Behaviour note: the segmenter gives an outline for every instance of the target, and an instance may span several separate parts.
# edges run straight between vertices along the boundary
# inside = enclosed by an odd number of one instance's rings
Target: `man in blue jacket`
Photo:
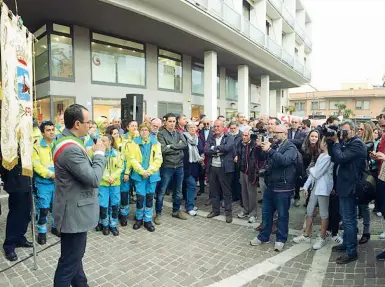
[[[340,200],[340,211],[344,225],[343,244],[333,247],[333,252],[346,252],[336,259],[336,264],[345,264],[357,260],[357,207],[355,193],[355,187],[359,180],[361,180],[365,169],[367,153],[365,145],[359,137],[355,135],[355,127],[353,121],[347,120],[341,123],[341,136],[339,139],[336,135],[330,139],[335,143],[332,147],[332,160],[337,167],[336,170],[337,175],[336,190]]]
[[[274,141],[273,145],[269,142],[262,142],[257,139],[257,145],[264,151],[267,161],[266,173],[265,177],[266,189],[263,195],[262,224],[262,228],[258,236],[249,242],[253,246],[261,245],[263,243],[268,243],[271,235],[273,224],[273,215],[276,210],[278,214],[275,248],[278,252],[282,250],[287,239],[288,235],[289,212],[291,201],[291,197],[295,189],[296,177],[297,149],[295,145],[287,139],[287,129],[281,125],[277,125],[272,133]]]

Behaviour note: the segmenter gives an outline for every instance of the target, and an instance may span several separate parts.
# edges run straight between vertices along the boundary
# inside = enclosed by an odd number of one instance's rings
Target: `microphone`
[[[97,140],[96,136],[93,134],[91,133],[89,134],[91,139],[93,140],[94,144],[96,144]]]

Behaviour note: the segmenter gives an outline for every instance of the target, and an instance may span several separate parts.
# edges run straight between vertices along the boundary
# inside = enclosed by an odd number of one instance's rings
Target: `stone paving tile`
[[[155,233],[150,233],[143,229],[134,232],[131,227],[133,222],[132,217],[127,228],[120,228],[120,237],[104,236],[100,233],[94,232],[89,232],[86,255],[84,259],[84,267],[91,286],[205,286],[231,276],[276,254],[273,250],[273,245],[269,244],[259,247],[251,247],[248,242],[256,235],[252,228],[199,217],[189,218],[186,222],[171,217],[171,209],[165,207],[164,218],[164,224],[157,226]],[[60,245],[56,245],[41,252],[38,257],[38,271],[32,271],[33,261],[29,259],[0,274],[0,286],[52,286],[52,280],[59,255]],[[29,253],[21,249],[17,251],[20,258],[26,258]],[[0,264],[4,268],[8,267],[9,263],[1,255]],[[50,235],[48,244],[53,243],[57,240]],[[2,215],[0,224],[3,232],[4,222],[4,217]],[[6,215],[5,202],[2,209]]]
[[[307,273],[309,271],[313,261],[314,251],[312,250],[308,250],[285,263],[283,266],[271,271],[264,275],[260,276],[242,287],[255,287],[259,286],[266,287],[264,286],[289,287],[302,287]]]
[[[358,252],[359,256],[358,260],[342,266],[334,263],[339,254],[333,252],[330,257],[325,276],[322,286],[359,286],[376,287],[385,286],[385,268],[384,262],[376,261],[376,255],[382,251],[385,243],[381,241],[370,241],[363,246],[359,246]]]

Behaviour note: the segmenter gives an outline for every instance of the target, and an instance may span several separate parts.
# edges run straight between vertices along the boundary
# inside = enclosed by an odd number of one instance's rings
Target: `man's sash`
[[[62,136],[55,144],[53,150],[53,159],[55,163],[57,159],[60,155],[65,149],[66,147],[74,145],[78,146],[80,148],[90,161],[92,164],[92,161],[89,156],[84,146],[84,143],[79,139],[73,136]]]

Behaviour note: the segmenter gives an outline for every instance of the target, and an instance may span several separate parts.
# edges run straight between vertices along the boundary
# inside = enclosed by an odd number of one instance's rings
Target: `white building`
[[[254,116],[259,113],[275,115],[287,103],[288,89],[310,82],[311,74],[311,20],[301,0],[80,0],[18,0],[18,7],[25,24],[40,39],[35,48],[38,108],[41,119],[54,119],[70,104],[76,102],[89,108],[94,118],[101,115],[112,117],[120,114],[120,99],[131,93],[144,94],[146,114],[161,116],[168,112],[183,113],[196,116],[203,113],[212,119],[221,114],[230,117],[237,111],[242,111],[248,116]],[[10,8],[14,7],[13,0],[4,0]]]

